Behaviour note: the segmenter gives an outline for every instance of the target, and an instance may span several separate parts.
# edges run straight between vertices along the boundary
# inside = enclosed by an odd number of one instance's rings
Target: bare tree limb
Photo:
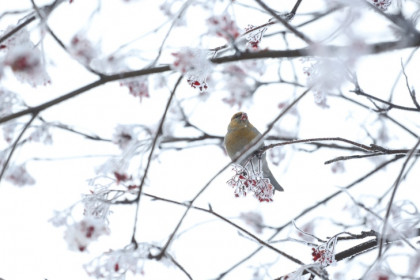
[[[153,140],[145,169],[139,186],[139,190],[137,196],[135,200],[136,204],[136,208],[132,238],[131,239],[135,246],[137,246],[137,242],[135,237],[137,228],[139,208],[140,204],[140,200],[142,193],[143,188],[148,172],[149,168],[151,164],[153,153],[155,149],[157,142],[158,137],[161,135],[163,124],[166,118],[167,113],[171,104],[176,91],[180,83],[183,78],[182,74],[177,81],[175,85],[167,102],[164,112]],[[161,250],[164,251],[166,250]]]

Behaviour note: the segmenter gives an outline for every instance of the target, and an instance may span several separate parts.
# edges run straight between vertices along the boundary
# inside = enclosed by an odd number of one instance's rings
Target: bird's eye
[[[233,114],[232,120],[235,119],[240,119],[242,115],[242,114],[240,111],[238,114],[237,112],[234,116]]]

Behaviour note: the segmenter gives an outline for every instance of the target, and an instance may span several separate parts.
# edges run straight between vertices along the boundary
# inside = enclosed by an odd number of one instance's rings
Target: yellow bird
[[[228,131],[224,139],[224,143],[227,153],[232,160],[251,144],[253,140],[261,136],[261,133],[249,122],[247,114],[243,112],[239,112],[234,114],[228,127]],[[274,188],[279,191],[283,191],[283,189],[274,177],[269,168],[267,162],[265,153],[261,156],[263,176],[269,179]],[[255,148],[253,148],[241,158],[243,158],[239,164],[244,165],[249,157],[252,153],[261,148],[263,144]],[[255,156],[252,160],[253,167],[258,169],[259,163],[259,159]]]

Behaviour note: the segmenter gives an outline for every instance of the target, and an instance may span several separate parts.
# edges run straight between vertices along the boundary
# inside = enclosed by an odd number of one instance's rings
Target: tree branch
[[[152,74],[167,72],[171,70],[170,64],[161,66],[126,72],[110,75],[105,75],[98,80],[57,98],[37,106],[14,113],[4,117],[0,118],[0,123],[2,123],[29,114],[38,113],[46,109],[94,88],[107,83],[124,79]],[[257,52],[244,52],[229,56],[215,58],[211,59],[211,62],[218,64],[251,59],[278,58],[312,56],[317,55],[310,50],[310,48],[301,48],[303,49],[287,50],[281,50],[275,51],[265,50]],[[420,46],[420,36],[418,36],[412,40],[400,41],[395,41],[372,44],[366,46],[369,50],[364,53],[367,54],[379,53],[399,49]],[[348,46],[343,46],[345,47],[327,45],[324,52],[330,56],[338,55],[340,53],[352,47]]]
[[[37,16],[33,15],[29,17],[24,21],[17,26],[1,37],[0,38],[0,44],[19,31],[27,25],[36,19],[36,17]]]
[[[353,187],[371,176],[389,164],[394,162],[403,157],[399,156],[396,156],[392,159],[384,162],[369,172],[353,182],[344,188],[328,196],[322,200],[311,206],[303,210],[303,211],[288,222],[278,228],[277,228],[276,232],[267,240],[269,241],[273,240],[279,233],[287,227],[292,224],[292,221],[295,221],[309,213],[313,210],[317,208],[322,205],[324,205],[329,201],[336,197],[340,194],[345,190],[351,189]],[[236,268],[249,259],[258,253],[263,247],[260,247],[254,251],[249,255],[244,258],[227,270],[219,275],[217,279],[221,279]]]
[[[389,106],[388,108],[382,110],[388,111],[393,108],[400,109],[400,110],[413,111],[420,112],[420,109],[418,108],[407,107],[398,105],[392,103],[379,98],[372,95],[366,93],[362,90],[359,88],[355,89],[357,90],[353,90],[349,92],[354,92],[355,94],[367,97],[367,98],[375,100],[380,102]]]
[[[407,164],[414,154],[417,148],[420,144],[420,137],[417,142],[411,150],[403,164],[396,180],[394,184],[393,192],[392,193],[388,204],[386,214],[384,220],[381,237],[379,244],[378,260],[381,257],[383,248],[384,241],[383,236],[385,236],[386,235],[387,227],[391,210],[396,193],[400,184],[401,179]]]
[[[409,92],[411,98],[416,108],[420,111],[420,106],[416,98],[415,90],[414,89],[410,89],[408,77],[405,71],[404,65],[402,61],[401,62],[402,72],[405,78],[406,82],[406,86]]]
[[[260,0],[255,0],[259,5],[281,23],[290,31],[309,45],[313,44],[312,40],[311,40],[305,35],[292,26],[284,19],[276,13],[269,7],[263,2]],[[300,1],[298,1],[292,11],[296,11],[300,3]]]
[[[136,204],[136,208],[133,233],[131,238],[132,242],[137,248],[137,242],[135,238],[137,227],[138,220],[138,216],[140,201],[145,180],[147,176],[148,172],[152,159],[153,153],[155,149],[157,142],[158,137],[161,135],[163,124],[166,118],[166,116],[174,96],[177,89],[180,83],[183,78],[182,74],[177,81],[172,91],[167,103],[157,131],[153,140],[150,152],[148,158],[146,166],[139,186],[139,190],[137,196],[135,200]]]
[[[36,118],[37,114],[33,114],[31,118],[26,124],[15,141],[14,142],[11,150],[4,164],[0,174],[0,183],[2,179],[2,178],[5,173],[11,158],[16,148],[16,147],[20,140],[23,135],[35,118]]]

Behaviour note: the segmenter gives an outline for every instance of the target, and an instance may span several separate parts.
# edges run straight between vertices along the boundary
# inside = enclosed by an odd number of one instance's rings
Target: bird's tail
[[[274,177],[270,170],[268,166],[267,159],[266,161],[265,155],[263,155],[262,164],[263,172],[265,177],[266,176],[270,181],[270,183],[274,186],[275,190],[280,191],[284,191],[284,190],[280,184],[277,181]]]
[[[268,179],[269,179],[271,184],[274,186],[275,190],[280,191],[284,191],[284,189],[282,187],[277,181],[271,173],[271,171],[269,175],[268,174]]]

